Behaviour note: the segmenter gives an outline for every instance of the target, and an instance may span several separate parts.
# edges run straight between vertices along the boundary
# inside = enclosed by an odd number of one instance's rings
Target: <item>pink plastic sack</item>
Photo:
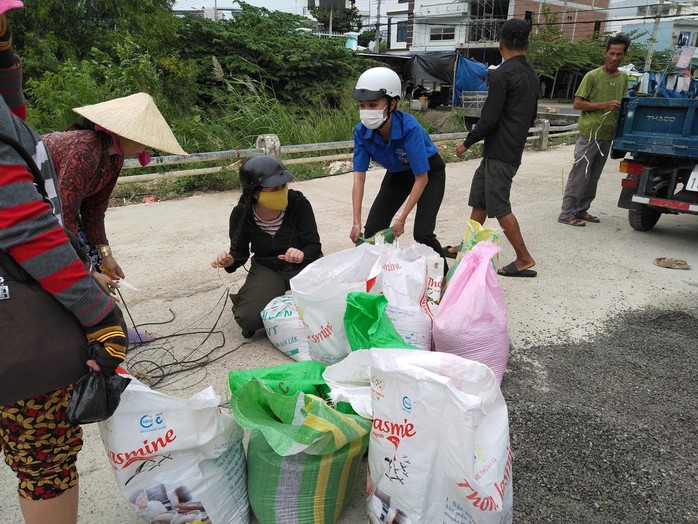
[[[509,343],[504,297],[491,261],[500,248],[491,241],[481,241],[465,254],[446,290],[434,318],[433,338],[436,350],[454,354],[486,364],[495,374],[499,384],[502,380],[508,359]]]

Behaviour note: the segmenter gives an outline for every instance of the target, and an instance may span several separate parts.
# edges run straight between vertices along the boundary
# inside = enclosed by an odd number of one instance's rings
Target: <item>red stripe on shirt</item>
[[[26,121],[27,112],[27,108],[26,103],[19,107],[11,108],[10,107],[11,112],[24,121]]]
[[[74,262],[47,276],[38,280],[42,287],[48,292],[54,295],[57,294],[73,285],[86,276],[86,270],[80,260],[75,260]]]
[[[111,310],[113,302],[113,299],[107,295],[106,295],[109,299],[108,307],[103,310],[100,314],[95,316],[95,319],[92,325],[96,324],[102,320]],[[78,312],[77,315],[80,319],[88,314],[87,313],[97,305],[99,298],[101,298],[101,294],[100,294],[84,309]]]
[[[45,202],[37,200],[5,208],[0,210],[0,229],[8,228],[34,219],[45,213],[49,213],[50,209]]]
[[[0,181],[2,185],[6,185],[23,182],[33,182],[33,176],[26,165],[18,164],[2,164],[2,174]]]
[[[62,227],[55,227],[55,228],[35,236],[28,242],[14,246],[10,251],[14,259],[20,264],[32,258],[69,242]]]

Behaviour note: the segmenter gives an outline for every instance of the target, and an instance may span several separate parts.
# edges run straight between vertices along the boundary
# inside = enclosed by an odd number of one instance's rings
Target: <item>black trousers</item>
[[[430,169],[428,173],[429,180],[416,206],[413,235],[416,242],[430,246],[439,254],[443,254],[443,250],[434,233],[438,211],[442,202],[445,190],[445,164],[438,153],[429,159]],[[364,236],[368,238],[377,232],[390,227],[395,215],[407,199],[412,189],[415,177],[411,170],[399,172],[386,171],[378,194],[370,210],[364,229]]]
[[[263,327],[261,312],[271,300],[285,293],[290,287],[290,279],[295,275],[270,269],[256,262],[253,257],[250,266],[250,270],[245,282],[238,293],[230,295],[232,301],[234,318],[243,331],[253,332]]]

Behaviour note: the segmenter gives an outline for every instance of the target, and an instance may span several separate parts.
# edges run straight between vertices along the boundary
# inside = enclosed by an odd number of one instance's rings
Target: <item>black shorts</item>
[[[473,177],[468,203],[473,208],[486,209],[488,218],[500,217],[511,213],[510,192],[512,181],[519,167],[493,158],[483,158]]]

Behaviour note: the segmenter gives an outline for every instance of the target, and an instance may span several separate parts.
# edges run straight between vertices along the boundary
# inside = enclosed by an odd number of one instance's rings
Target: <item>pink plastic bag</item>
[[[474,248],[465,254],[446,290],[434,318],[433,338],[436,350],[454,354],[486,364],[495,374],[499,384],[502,380],[508,359],[509,343],[504,297],[491,261],[500,248],[490,241],[477,242]]]

